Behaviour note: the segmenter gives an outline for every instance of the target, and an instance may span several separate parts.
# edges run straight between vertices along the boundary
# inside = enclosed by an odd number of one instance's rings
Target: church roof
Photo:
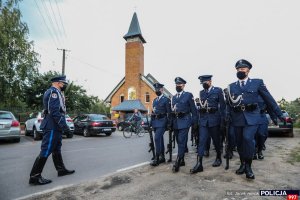
[[[147,110],[140,100],[124,100],[123,102],[116,106],[111,109],[114,111],[134,111],[132,110],[137,109],[141,111],[147,111]]]
[[[134,12],[131,22],[128,32],[125,36],[122,37],[126,40],[129,38],[138,37],[139,37],[143,43],[146,43],[145,39],[143,38],[139,24],[139,23],[136,12]]]
[[[153,91],[155,91],[155,87],[154,89],[153,84],[158,82],[150,73],[146,76],[142,75],[140,75],[141,80],[145,82]],[[123,77],[123,78],[109,94],[105,99],[104,102],[110,103],[113,95],[114,95],[125,82],[125,77]],[[170,98],[172,97],[172,95],[164,86],[164,95],[165,95]]]

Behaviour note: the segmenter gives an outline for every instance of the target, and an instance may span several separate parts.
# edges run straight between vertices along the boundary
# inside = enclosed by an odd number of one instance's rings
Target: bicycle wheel
[[[146,131],[145,130],[143,127],[140,127],[137,133],[138,136],[140,137],[144,136]]]
[[[125,127],[123,130],[123,136],[126,138],[130,138],[132,135],[131,127]]]

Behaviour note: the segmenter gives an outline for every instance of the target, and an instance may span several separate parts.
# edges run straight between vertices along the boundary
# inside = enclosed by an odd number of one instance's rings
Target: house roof
[[[134,111],[132,110],[137,109],[141,111],[147,111],[147,110],[140,100],[124,100],[123,102],[116,106],[111,109],[114,111]]]
[[[145,39],[143,38],[139,24],[139,23],[136,12],[134,12],[131,22],[129,29],[127,34],[122,37],[126,40],[129,38],[138,37],[139,37],[143,43],[146,43]]]

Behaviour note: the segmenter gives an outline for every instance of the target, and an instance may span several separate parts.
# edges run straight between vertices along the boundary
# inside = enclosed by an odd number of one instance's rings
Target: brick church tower
[[[146,43],[145,39],[143,38],[136,13],[134,13],[128,32],[123,38],[126,40],[126,44],[125,67],[125,88],[128,88],[128,99],[142,99],[141,88],[142,87],[141,82],[141,75],[144,75],[144,48],[143,44]]]
[[[146,43],[145,39],[143,38],[136,13],[134,13],[127,34],[123,37],[126,41],[125,48],[125,76],[115,87],[110,93],[104,101],[111,104],[111,113],[112,119],[118,119],[119,117],[124,119],[127,117],[124,115],[132,113],[135,108],[139,110],[144,113],[151,112],[152,110],[152,103],[155,97],[156,97],[155,90],[153,86],[154,83],[158,82],[150,73],[145,76],[144,73],[144,48],[143,44]],[[171,97],[171,93],[165,88],[164,93],[166,96]]]

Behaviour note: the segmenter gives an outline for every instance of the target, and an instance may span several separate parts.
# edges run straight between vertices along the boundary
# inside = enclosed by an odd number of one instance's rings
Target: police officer
[[[164,134],[167,128],[171,129],[171,122],[169,119],[171,111],[171,103],[170,99],[163,95],[163,88],[164,84],[156,83],[152,85],[155,89],[155,92],[157,96],[153,101],[153,111],[151,115],[151,126],[153,127],[155,134],[155,138],[156,156],[152,163],[150,165],[154,166],[158,166],[161,163],[165,163],[164,142]]]
[[[180,167],[184,165],[184,157],[186,149],[186,146],[188,138],[188,134],[190,127],[197,128],[197,111],[192,94],[184,91],[184,89],[186,82],[183,78],[179,77],[175,78],[176,89],[177,93],[172,97],[172,112],[173,124],[174,134],[176,131],[177,137],[178,149],[178,153],[177,158],[173,166],[172,171],[174,172],[178,172]]]
[[[282,113],[276,102],[267,89],[262,79],[251,79],[248,77],[252,64],[246,60],[242,59],[236,62],[235,67],[237,71],[237,75],[238,81],[231,83],[228,87],[229,107],[229,111],[232,125],[234,126],[234,130],[236,135],[237,147],[240,158],[241,164],[238,170],[236,170],[236,174],[240,175],[245,173],[247,179],[254,179],[255,177],[251,167],[252,161],[253,156],[255,151],[255,141],[254,137],[257,131],[259,124],[262,124],[260,109],[258,105],[260,95],[264,101],[276,114],[283,121]]]
[[[40,154],[38,156],[35,161],[30,174],[29,184],[38,185],[42,185],[47,184],[53,181],[46,179],[41,176],[43,169],[49,155],[52,153],[53,162],[59,176],[69,175],[75,172],[75,170],[69,170],[65,168],[62,157],[61,153],[62,139],[62,132],[70,130],[66,122],[65,116],[66,110],[64,96],[62,93],[66,88],[68,83],[66,80],[66,76],[58,76],[51,79],[52,85],[44,94],[43,98],[44,118],[40,126],[41,130],[43,130],[43,137]]]
[[[200,128],[199,129],[199,145],[196,165],[190,170],[191,174],[203,171],[202,160],[204,155],[204,151],[206,148],[208,137],[211,137],[217,153],[216,158],[212,166],[217,167],[221,165],[222,161],[221,157],[220,130],[221,121],[225,118],[225,102],[223,93],[222,89],[218,87],[213,87],[211,79],[212,75],[205,75],[199,76],[200,82],[204,88],[200,92],[200,113],[199,124]]]

